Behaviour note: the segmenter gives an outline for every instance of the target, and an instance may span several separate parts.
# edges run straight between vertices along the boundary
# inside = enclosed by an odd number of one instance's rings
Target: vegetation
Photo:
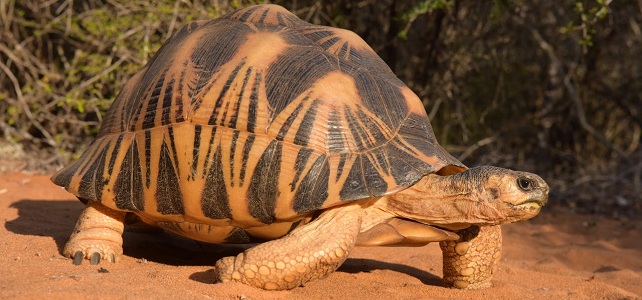
[[[642,209],[642,115],[642,7],[639,1],[619,0],[516,1],[512,0],[477,1],[427,0],[338,1],[302,0],[298,1],[276,1],[309,22],[351,29],[362,36],[404,81],[423,99],[436,134],[442,145],[469,165],[492,164],[541,173],[553,186],[552,201],[585,212],[607,212],[626,217]],[[0,145],[0,163],[21,153],[28,167],[51,171],[76,158],[94,137],[103,114],[124,84],[182,24],[192,20],[214,18],[237,8],[263,1],[129,1],[103,0],[13,1],[0,1]]]

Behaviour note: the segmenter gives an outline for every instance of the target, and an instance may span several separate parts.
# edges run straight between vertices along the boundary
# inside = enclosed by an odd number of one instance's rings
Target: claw
[[[96,265],[100,263],[100,261],[101,257],[99,253],[95,252],[94,252],[91,257],[90,259],[91,265]]]
[[[107,258],[109,262],[114,263],[116,262],[115,256],[116,255],[112,254],[107,257]]]
[[[82,261],[84,257],[83,253],[80,251],[78,251],[74,254],[73,259],[73,264],[76,265],[81,265]]]

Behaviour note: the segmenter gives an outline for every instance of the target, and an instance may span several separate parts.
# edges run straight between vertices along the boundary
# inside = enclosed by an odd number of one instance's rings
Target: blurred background
[[[521,1],[387,0],[341,1],[271,1],[284,6],[308,22],[349,29],[363,37],[400,78],[423,100],[437,137],[444,147],[469,166],[488,164],[534,172],[543,176],[553,188],[548,209],[606,215],[623,221],[642,214],[642,36],[642,0],[599,0]],[[52,172],[78,157],[94,138],[102,117],[124,84],[181,25],[194,20],[214,18],[238,8],[266,1],[205,1],[81,0],[18,1],[0,0],[0,171]]]

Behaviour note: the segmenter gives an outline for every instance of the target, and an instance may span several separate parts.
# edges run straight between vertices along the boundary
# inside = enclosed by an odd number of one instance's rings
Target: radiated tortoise
[[[332,273],[345,261],[354,245],[421,245],[439,241],[444,254],[444,285],[469,289],[487,287],[501,252],[500,224],[528,219],[536,215],[547,201],[548,185],[537,175],[489,166],[468,168],[438,145],[421,101],[388,67],[362,39],[350,31],[309,24],[277,5],[256,5],[239,10],[212,21],[193,22],[181,28],[124,87],[105,116],[97,137],[81,158],[53,176],[53,182],[67,189],[87,205],[63,251],[78,264],[89,258],[94,265],[102,260],[116,262],[122,257],[122,236],[126,214],[134,214],[143,222],[197,240],[215,243],[262,243],[234,257],[224,257],[215,264],[217,281],[236,281],[266,289],[289,289]]]

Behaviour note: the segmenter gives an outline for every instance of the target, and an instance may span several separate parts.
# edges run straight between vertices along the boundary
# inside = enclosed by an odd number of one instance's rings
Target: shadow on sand
[[[217,260],[223,257],[235,255],[253,245],[223,245],[200,242],[158,230],[149,230],[149,227],[132,226],[128,225],[123,236],[124,254],[131,257],[173,266],[213,266]],[[49,236],[53,238],[60,253],[67,241],[84,206],[80,201],[63,201],[23,199],[10,206],[18,210],[19,218],[5,222],[5,227],[8,231],[21,235]],[[442,283],[440,278],[428,272],[407,265],[360,258],[349,258],[337,271],[351,273],[369,272],[376,270],[391,270],[409,275],[417,278],[425,284],[438,286]],[[211,283],[213,279],[211,269],[203,272],[198,272],[190,276],[192,280]]]

